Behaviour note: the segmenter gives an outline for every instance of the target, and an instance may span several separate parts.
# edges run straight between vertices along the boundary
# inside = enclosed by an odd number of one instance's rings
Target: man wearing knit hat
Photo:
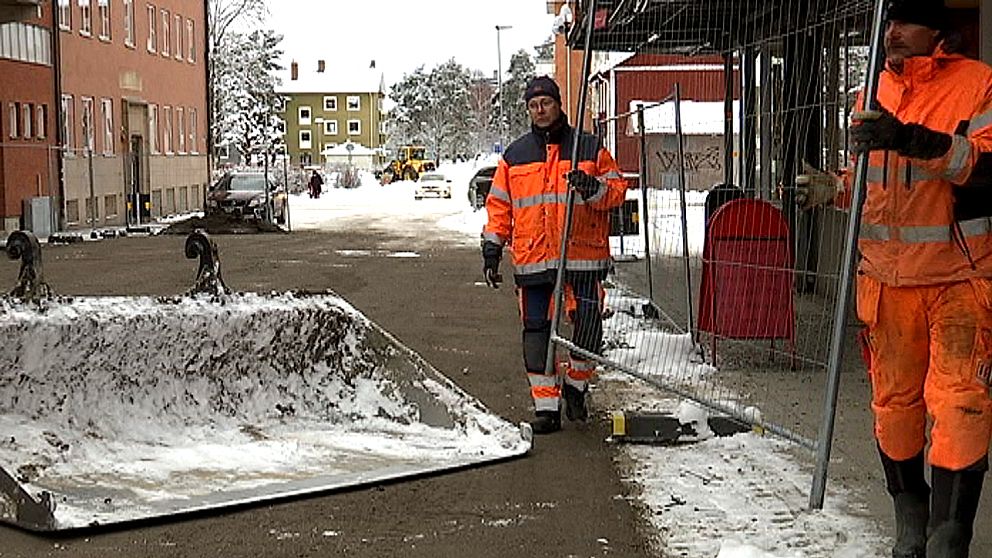
[[[868,182],[858,248],[862,256],[857,277],[857,314],[866,327],[862,337],[868,357],[875,434],[889,492],[893,499],[897,527],[893,558],[967,558],[986,470],[992,425],[990,378],[992,374],[992,67],[951,52],[946,11],[941,0],[897,0],[888,6],[884,43],[887,64],[879,79],[877,110],[855,112],[850,133],[855,152],[868,154]],[[837,177],[808,168],[797,180],[797,199],[805,209],[830,201],[847,186]],[[928,417],[932,423],[929,452],[925,455]],[[925,460],[931,465],[931,484],[925,479]]]
[[[560,407],[563,398],[567,418],[584,422],[588,415],[585,394],[596,364],[573,353],[559,378],[559,370],[545,376],[545,365],[551,330],[552,299],[558,268],[568,200],[573,200],[573,224],[566,250],[565,287],[574,303],[572,341],[590,353],[602,352],[602,314],[599,287],[610,266],[609,211],[625,201],[626,185],[611,154],[600,146],[596,137],[571,128],[562,110],[559,86],[550,78],[542,75],[529,81],[523,97],[532,124],[531,130],[508,146],[499,162],[486,203],[488,218],[482,236],[483,271],[487,284],[495,288],[501,283],[499,268],[503,247],[509,245],[513,260],[515,281],[523,326],[523,358],[537,417],[531,422],[534,433],[547,434],[561,429]],[[573,172],[572,156],[574,143],[578,142],[578,165]]]

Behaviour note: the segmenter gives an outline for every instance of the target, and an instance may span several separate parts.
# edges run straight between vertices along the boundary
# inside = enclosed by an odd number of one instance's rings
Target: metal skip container
[[[313,493],[496,462],[526,454],[532,445],[528,429],[502,420],[334,293],[265,295],[220,293],[170,298],[101,297],[39,300],[0,298],[0,521],[34,531],[59,531],[132,522]]]

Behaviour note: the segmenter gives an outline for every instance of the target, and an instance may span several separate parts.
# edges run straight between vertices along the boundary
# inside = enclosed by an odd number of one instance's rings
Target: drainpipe
[[[206,133],[206,152],[207,164],[205,185],[208,189],[210,185],[210,174],[212,166],[214,144],[213,143],[213,130],[212,128],[214,119],[213,110],[213,94],[211,84],[211,65],[210,61],[211,57],[209,29],[209,1],[203,0],[203,11],[204,19],[202,27],[203,28],[204,44],[203,52],[204,60],[204,73],[206,80],[206,116],[204,126]],[[206,194],[204,191],[204,199],[200,200],[205,204]]]
[[[61,74],[61,50],[60,30],[58,22],[58,12],[56,0],[50,2],[52,17],[52,65],[54,96],[53,110],[55,115],[55,124],[57,145],[56,156],[56,163],[58,198],[55,230],[65,230],[65,192],[64,169],[64,153],[62,147],[66,140],[62,124],[64,117],[61,104],[62,91]]]

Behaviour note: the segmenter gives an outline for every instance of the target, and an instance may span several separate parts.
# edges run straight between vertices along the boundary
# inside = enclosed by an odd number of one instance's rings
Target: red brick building
[[[117,225],[201,209],[209,179],[207,134],[206,0],[56,0],[60,47],[60,125],[64,148],[64,222],[69,227]],[[134,209],[144,207],[140,214]]]
[[[53,70],[54,53],[53,38],[54,17],[51,0],[39,1],[34,7],[22,1],[14,5],[0,4],[0,229],[9,231],[21,228],[21,218],[25,201],[38,197],[56,198],[58,194],[58,174],[57,137],[55,125],[55,76]]]

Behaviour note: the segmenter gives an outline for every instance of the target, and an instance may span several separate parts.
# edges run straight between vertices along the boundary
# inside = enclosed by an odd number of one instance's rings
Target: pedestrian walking
[[[524,97],[532,129],[509,145],[499,161],[486,203],[488,219],[482,234],[483,271],[487,283],[496,289],[503,279],[498,271],[504,246],[509,246],[523,327],[523,360],[537,416],[531,423],[535,434],[551,433],[561,429],[561,402],[564,398],[566,417],[581,421],[587,419],[586,392],[596,363],[572,353],[564,369],[545,376],[545,364],[550,336],[553,292],[561,257],[560,253],[569,189],[574,190],[573,226],[567,247],[565,285],[574,304],[572,342],[593,354],[601,353],[602,333],[601,283],[610,267],[609,234],[609,211],[624,202],[626,185],[611,154],[599,145],[597,137],[572,128],[562,110],[559,87],[550,77],[542,76],[529,81]],[[579,142],[577,170],[572,170],[573,142]]]
[[[886,63],[879,82],[878,111],[855,111],[850,132],[854,152],[869,153],[868,183],[858,245],[861,256],[856,283],[858,316],[866,327],[862,339],[871,379],[874,428],[888,491],[893,498],[896,524],[893,558],[967,558],[988,459],[992,420],[988,373],[992,370],[992,68],[954,52],[957,42],[948,28],[948,15],[942,0],[898,0],[889,4],[884,40]],[[797,200],[804,209],[842,198],[844,179],[808,167],[797,180]],[[931,468],[930,485],[924,476],[927,417],[932,421],[928,461]]]
[[[313,170],[308,186],[309,188],[309,195],[311,199],[315,199],[319,198],[322,192],[322,186],[324,182],[317,170]]]

